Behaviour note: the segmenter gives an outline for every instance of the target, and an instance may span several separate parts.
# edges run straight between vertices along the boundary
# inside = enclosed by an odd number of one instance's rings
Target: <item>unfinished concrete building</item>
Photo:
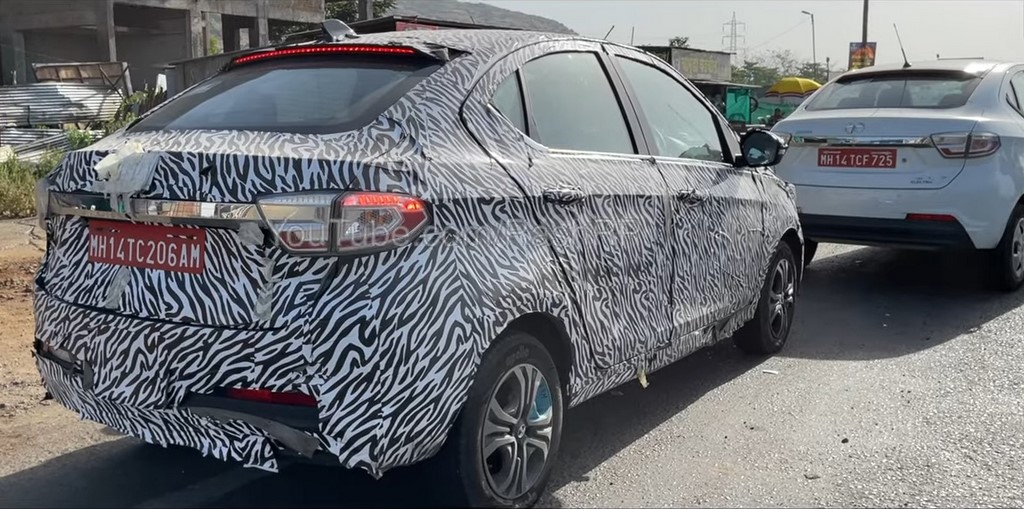
[[[133,89],[155,84],[157,76],[168,62],[205,56],[209,54],[267,45],[271,28],[280,23],[315,23],[323,20],[324,0],[0,0],[0,74],[3,84],[34,82],[32,63],[124,61],[129,64]]]

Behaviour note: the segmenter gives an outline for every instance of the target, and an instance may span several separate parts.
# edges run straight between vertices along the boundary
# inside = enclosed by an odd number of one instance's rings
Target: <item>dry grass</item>
[[[34,191],[36,181],[54,169],[63,157],[63,153],[57,152],[51,152],[36,162],[26,162],[11,158],[0,163],[0,218],[17,218],[35,215]]]

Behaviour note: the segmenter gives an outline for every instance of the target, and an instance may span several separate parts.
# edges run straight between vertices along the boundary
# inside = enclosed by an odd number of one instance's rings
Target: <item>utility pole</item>
[[[723,27],[727,27],[729,32],[728,35],[723,35],[723,40],[729,40],[727,47],[730,53],[737,54],[738,46],[738,40],[742,38],[745,44],[745,34],[740,34],[738,28],[742,27],[745,33],[745,23],[743,22],[737,21],[735,12],[733,12],[731,21],[723,23]]]
[[[358,16],[360,21],[368,20],[373,18],[373,0],[358,0]]]
[[[830,79],[830,57],[826,57],[826,80],[824,81],[828,82]]]
[[[868,22],[869,4],[869,0],[864,0],[863,3],[862,35],[862,47],[866,48],[868,41]]]
[[[804,14],[810,16],[812,32],[812,63],[815,74],[817,73],[816,46],[815,21],[814,14],[810,12],[805,10],[806,11],[800,11]]]

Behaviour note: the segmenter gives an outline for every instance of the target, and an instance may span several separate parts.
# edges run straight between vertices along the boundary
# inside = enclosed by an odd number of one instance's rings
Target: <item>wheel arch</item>
[[[789,228],[782,236],[781,241],[786,243],[790,248],[796,260],[796,265],[799,277],[797,283],[798,289],[801,285],[804,269],[803,259],[804,257],[803,242],[796,228]]]
[[[574,353],[571,339],[564,323],[561,319],[549,313],[543,312],[531,312],[522,315],[510,322],[501,335],[503,335],[509,331],[517,331],[529,334],[538,340],[547,350],[555,364],[560,379],[560,383],[564,396],[569,399],[569,379],[573,366]]]

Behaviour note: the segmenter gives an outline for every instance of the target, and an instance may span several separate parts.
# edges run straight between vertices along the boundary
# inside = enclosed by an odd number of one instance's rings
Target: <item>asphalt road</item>
[[[1010,295],[990,292],[979,282],[981,274],[970,257],[824,245],[807,274],[795,329],[783,354],[767,359],[746,358],[727,343],[708,349],[650,376],[647,390],[634,382],[568,412],[560,461],[542,506],[597,506],[1024,506],[1024,312],[1024,292]],[[378,482],[358,473],[296,465],[275,476],[205,459],[190,450],[155,448],[124,438],[76,445],[73,451],[32,464],[0,479],[0,505],[58,507],[131,506],[138,507],[357,506],[376,505],[413,506],[433,503],[420,468],[398,470]]]

